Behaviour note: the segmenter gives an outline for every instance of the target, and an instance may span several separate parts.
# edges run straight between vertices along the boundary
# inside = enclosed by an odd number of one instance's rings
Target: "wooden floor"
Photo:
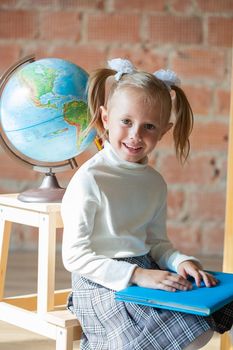
[[[9,296],[35,293],[37,282],[36,278],[37,260],[37,254],[34,252],[20,251],[10,252],[8,263],[5,296]],[[0,321],[0,350],[55,350],[55,342],[39,335],[29,332],[25,330]],[[70,288],[70,275],[64,268],[61,261],[61,255],[58,251],[56,261],[56,282],[55,280],[56,289]],[[206,269],[215,270],[221,270],[222,263],[220,259],[212,258],[202,258],[203,265]],[[220,340],[218,336],[214,336],[211,342],[202,350],[220,350]],[[79,346],[78,342],[74,342],[74,350],[78,350]]]

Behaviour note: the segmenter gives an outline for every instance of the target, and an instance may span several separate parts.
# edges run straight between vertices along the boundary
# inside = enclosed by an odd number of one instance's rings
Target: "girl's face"
[[[142,162],[145,158],[155,147],[157,143],[168,130],[172,127],[172,123],[165,123],[161,122],[162,118],[160,108],[160,104],[155,104],[152,109],[151,104],[146,103],[145,95],[140,89],[125,88],[115,92],[108,103],[107,109],[102,106],[101,109],[102,121],[105,129],[108,130],[109,140],[115,151],[122,160],[138,163]]]

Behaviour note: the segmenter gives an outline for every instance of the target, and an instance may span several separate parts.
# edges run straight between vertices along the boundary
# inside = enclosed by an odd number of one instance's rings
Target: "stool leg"
[[[6,271],[8,256],[10,237],[10,235],[12,223],[4,219],[4,209],[0,208],[0,302],[3,298],[4,294],[5,281]]]
[[[64,328],[58,327],[57,328],[56,346],[56,350],[73,350],[73,327]]]
[[[221,335],[221,350],[233,350],[233,345],[231,343],[230,337],[228,333],[223,333],[225,334]]]
[[[55,262],[56,240],[56,218],[54,214],[50,213],[50,215],[41,215],[40,219],[39,234],[38,257],[38,293],[37,308],[37,312],[42,314],[54,309],[54,300],[55,278]]]

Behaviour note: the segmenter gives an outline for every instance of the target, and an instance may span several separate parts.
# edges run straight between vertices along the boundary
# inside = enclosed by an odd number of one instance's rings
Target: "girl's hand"
[[[203,270],[203,269],[199,263],[194,261],[189,260],[183,262],[179,264],[177,271],[179,275],[186,279],[190,276],[193,277],[197,286],[200,287],[201,283],[202,280],[207,288],[208,287],[216,286],[218,282],[216,278],[212,275],[204,271]]]
[[[166,271],[162,270],[157,270],[145,269],[137,267],[134,272],[131,278],[131,282],[139,286],[148,288],[159,289],[167,291],[171,291],[175,292],[177,290],[188,290],[192,289],[192,284],[185,278],[180,275]]]

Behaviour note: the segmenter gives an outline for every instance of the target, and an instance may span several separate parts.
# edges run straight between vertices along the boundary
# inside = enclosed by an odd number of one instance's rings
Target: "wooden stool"
[[[80,340],[81,328],[77,320],[65,307],[67,296],[70,290],[65,290],[55,291],[55,264],[56,242],[56,229],[64,227],[60,215],[60,203],[25,203],[17,200],[17,194],[0,195],[0,318],[1,320],[47,337],[56,340],[56,350],[73,350],[73,340]],[[37,227],[39,233],[38,256],[38,279],[37,294],[20,296],[8,298],[4,298],[4,289],[10,237],[12,223],[17,223]]]

